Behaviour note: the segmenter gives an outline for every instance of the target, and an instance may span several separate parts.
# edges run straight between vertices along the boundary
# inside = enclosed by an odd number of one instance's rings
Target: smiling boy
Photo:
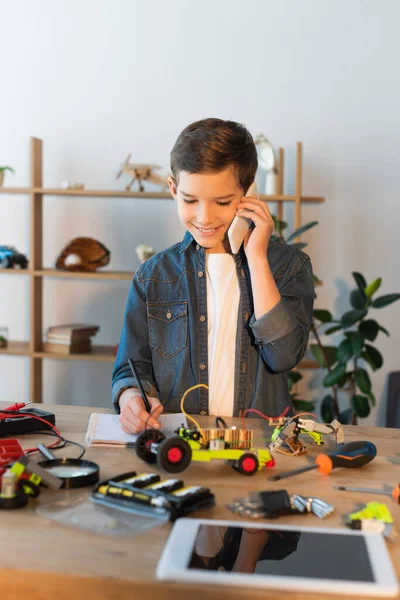
[[[113,401],[124,430],[138,434],[146,425],[159,428],[158,418],[162,411],[178,412],[181,396],[188,388],[200,383],[208,385],[209,389],[199,388],[189,394],[185,402],[186,412],[224,416],[236,416],[249,407],[272,416],[280,414],[290,403],[286,372],[298,365],[306,350],[312,314],[314,294],[312,267],[308,255],[279,241],[270,241],[274,225],[266,203],[253,197],[244,197],[255,177],[257,166],[257,154],[253,139],[245,127],[235,122],[216,119],[207,119],[190,124],[181,132],[171,152],[171,169],[173,176],[169,178],[169,187],[177,206],[179,219],[187,230],[183,240],[150,258],[135,274],[125,309],[124,324],[113,373],[112,387]],[[228,229],[236,215],[251,218],[253,223],[238,253],[232,254],[228,239]],[[128,357],[133,359],[152,409],[150,418],[146,411],[128,364]]]

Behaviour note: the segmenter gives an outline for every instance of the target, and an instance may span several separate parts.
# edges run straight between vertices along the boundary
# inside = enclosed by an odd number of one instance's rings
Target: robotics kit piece
[[[189,466],[191,460],[204,462],[208,462],[213,459],[220,459],[224,460],[240,473],[246,475],[253,475],[264,466],[268,468],[275,466],[275,462],[268,449],[254,449],[253,444],[253,431],[237,428],[215,428],[203,429],[182,427],[177,430],[177,436],[166,438],[162,432],[150,429],[141,433],[136,442],[136,454],[147,463],[156,463],[161,468],[168,472],[175,473],[181,472]]]
[[[299,434],[308,434],[317,445],[323,445],[323,435],[332,434],[336,436],[336,444],[344,444],[344,432],[342,426],[338,420],[333,420],[330,424],[320,423],[315,420],[310,418],[306,419],[298,415],[291,417],[282,417],[278,419],[270,419],[269,424],[275,427],[269,447],[271,451],[278,451],[282,445],[286,445],[292,454],[297,456],[307,453],[307,448],[299,438]]]

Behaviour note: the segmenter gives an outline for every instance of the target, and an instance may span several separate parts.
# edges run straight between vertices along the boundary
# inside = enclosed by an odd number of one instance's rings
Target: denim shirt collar
[[[187,250],[192,244],[196,244],[196,241],[193,236],[189,231],[186,231],[182,241],[180,245],[179,253],[181,254]],[[247,262],[245,257],[245,253],[242,245],[238,253],[232,255],[237,268],[242,268]]]

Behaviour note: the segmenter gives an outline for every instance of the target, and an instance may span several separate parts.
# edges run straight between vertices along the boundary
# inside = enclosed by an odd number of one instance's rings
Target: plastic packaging
[[[36,509],[36,514],[41,517],[65,525],[90,531],[94,533],[113,536],[130,535],[162,525],[168,521],[168,517],[152,517],[132,514],[119,510],[94,504],[86,494],[77,496],[66,491],[61,497],[59,491],[57,500],[38,505]]]

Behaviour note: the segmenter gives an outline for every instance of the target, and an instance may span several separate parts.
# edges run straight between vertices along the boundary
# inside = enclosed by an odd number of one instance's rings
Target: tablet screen
[[[290,577],[343,580],[371,583],[375,581],[364,536],[316,532],[289,530],[231,527],[215,525],[201,524],[197,531],[194,546],[189,564],[189,569],[202,569]]]

